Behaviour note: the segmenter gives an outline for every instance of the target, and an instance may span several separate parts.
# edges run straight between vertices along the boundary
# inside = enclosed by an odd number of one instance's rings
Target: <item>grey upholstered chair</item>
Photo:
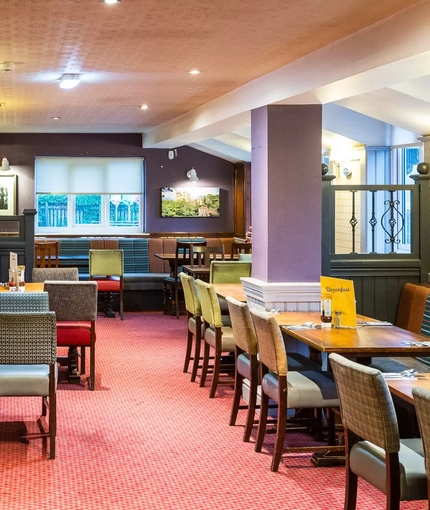
[[[236,421],[239,408],[248,410],[243,438],[245,442],[249,441],[254,422],[255,412],[257,406],[258,384],[258,376],[259,362],[257,357],[258,353],[258,346],[256,333],[248,305],[235,299],[230,296],[226,297],[231,320],[235,345],[235,385],[234,396],[229,425],[234,426]],[[322,368],[318,364],[307,357],[299,353],[289,353],[287,356],[289,370],[319,370]],[[244,379],[249,380],[249,388],[248,405],[240,405],[241,396],[243,399],[243,385]]]
[[[200,352],[201,352],[201,344],[203,333],[203,325],[200,299],[194,278],[182,272],[179,274],[184,294],[185,303],[185,307],[187,311],[187,323],[188,327],[187,336],[187,346],[183,372],[187,372],[190,361],[193,361],[193,365],[191,377],[191,382],[195,381],[199,364],[202,359]],[[194,340],[194,354],[192,357],[193,338]]]
[[[1,312],[0,317],[0,396],[9,396],[42,397],[42,416],[46,416],[49,406],[49,431],[42,431],[42,436],[50,438],[49,458],[55,459],[56,414],[56,398],[57,376],[56,351],[56,327],[55,312],[33,312],[5,313]]]
[[[425,463],[425,468],[427,476],[427,491],[429,502],[429,509],[430,507],[430,390],[422,388],[413,388],[412,392],[417,416],[423,444]]]
[[[264,438],[266,433],[269,399],[273,400],[277,405],[277,416],[275,444],[271,467],[271,471],[277,471],[283,451],[302,451],[303,448],[291,447],[284,450],[284,444],[287,422],[287,409],[318,409],[329,408],[329,424],[328,443],[333,445],[335,441],[334,416],[332,409],[339,406],[335,383],[328,372],[317,370],[293,371],[288,370],[288,360],[284,342],[280,328],[274,317],[269,312],[263,312],[252,309],[251,314],[254,324],[257,338],[260,361],[261,395],[260,416],[255,451],[260,452],[263,445]],[[316,446],[315,451],[329,448]]]
[[[49,304],[47,292],[0,292],[0,312],[40,312],[49,311]]]
[[[78,281],[79,277],[78,268],[74,267],[70,268],[39,268],[37,267],[32,269],[32,282],[45,282],[46,280],[55,281]]]
[[[356,508],[358,476],[362,478],[387,495],[387,510],[399,509],[401,500],[416,500],[427,499],[427,480],[425,471],[422,442],[419,438],[400,439],[397,419],[392,398],[383,375],[379,370],[358,364],[337,354],[330,354],[330,361],[338,390],[341,407],[341,414],[345,432],[346,466],[346,481],[345,508],[352,510]]]
[[[93,281],[45,281],[44,288],[48,293],[50,310],[55,311],[57,320],[57,346],[69,346],[69,357],[71,361],[69,365],[69,376],[81,380],[78,371],[77,348],[81,348],[81,373],[85,374],[85,348],[90,347],[90,366],[89,389],[94,391],[95,385],[95,351],[96,331],[95,326],[97,315],[97,283]]]
[[[232,357],[232,363],[225,362],[221,367],[221,357],[223,353],[234,353],[235,346],[230,318],[222,315],[218,299],[212,284],[199,280],[195,280],[198,289],[202,310],[202,316],[204,323],[204,337],[205,341],[203,365],[200,383],[200,387],[204,386],[208,372],[210,353],[210,349],[214,348],[214,361],[212,377],[212,382],[209,397],[214,398],[218,384],[233,384],[234,368],[234,361]],[[221,379],[221,373],[232,376],[230,377]]]

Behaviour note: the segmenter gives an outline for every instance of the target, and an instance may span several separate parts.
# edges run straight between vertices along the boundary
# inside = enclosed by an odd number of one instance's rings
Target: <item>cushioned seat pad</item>
[[[62,321],[57,323],[57,346],[90,346],[91,340],[91,322],[85,321]]]
[[[414,500],[427,499],[427,479],[425,471],[422,443],[420,439],[402,439],[400,442],[399,461],[400,465],[400,500]],[[367,441],[361,441],[352,446],[350,457],[350,465],[353,472],[364,479],[368,481],[384,493],[386,493],[386,476],[385,453],[383,449]]]
[[[49,375],[50,369],[49,365],[41,364],[35,365],[0,365],[0,396],[45,396],[49,395]],[[57,365],[55,365],[55,376],[57,380]]]
[[[222,328],[222,338],[221,336],[222,350],[224,352],[231,352],[235,350],[235,344],[233,338],[233,333],[232,328],[227,326],[223,326]],[[215,336],[215,332],[212,328],[208,328],[205,332],[205,341],[214,348],[216,343]]]
[[[339,407],[339,401],[337,395],[336,386],[330,373],[321,371],[302,371],[304,372],[289,371],[287,375],[288,404],[288,408]],[[269,373],[264,376],[262,383],[263,390],[269,397],[278,403],[278,381],[276,375]]]

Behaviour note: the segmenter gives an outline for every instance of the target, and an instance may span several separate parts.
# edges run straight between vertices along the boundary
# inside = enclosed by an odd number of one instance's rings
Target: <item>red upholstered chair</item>
[[[95,348],[96,334],[95,323],[97,316],[97,283],[89,281],[45,281],[44,288],[48,293],[50,310],[56,312],[57,326],[57,346],[66,346],[70,348],[75,348],[75,361],[69,365],[69,377],[78,378],[85,373],[85,348],[90,347],[90,368],[89,389],[94,390],[95,382]],[[78,363],[77,348],[81,349],[81,375],[78,370]]]
[[[123,293],[124,253],[122,249],[107,249],[97,250],[89,249],[89,266],[90,280],[96,281],[98,286],[98,292],[106,293],[107,308],[104,312],[110,316],[115,316],[112,310],[111,301],[112,293],[119,293],[120,318],[123,320]]]

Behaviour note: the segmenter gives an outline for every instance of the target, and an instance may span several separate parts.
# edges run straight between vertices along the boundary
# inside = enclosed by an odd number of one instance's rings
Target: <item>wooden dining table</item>
[[[412,388],[422,388],[430,390],[430,373],[418,373],[415,377],[394,379],[386,379],[386,381],[391,393],[406,402],[413,405],[414,404],[412,392]]]
[[[44,290],[44,284],[43,282],[39,283],[34,283],[26,282],[25,287],[25,292],[43,292]],[[0,286],[0,292],[10,292],[9,287],[5,286]]]
[[[223,284],[213,284],[214,289],[218,297],[225,299],[225,297],[230,296],[242,302],[246,302],[247,298],[242,283],[234,284]]]

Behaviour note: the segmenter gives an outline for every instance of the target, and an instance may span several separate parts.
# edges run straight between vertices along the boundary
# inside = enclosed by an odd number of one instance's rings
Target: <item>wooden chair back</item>
[[[250,243],[232,241],[232,245],[230,257],[231,260],[236,259],[237,259],[239,253],[252,253],[252,244]]]
[[[59,267],[59,241],[55,241],[35,240],[35,252],[34,263],[35,267],[48,268]]]
[[[192,243],[190,253],[191,266],[196,267],[209,266],[212,260],[224,260],[225,256],[224,249],[224,245],[218,246],[205,246],[201,245],[197,246]]]

